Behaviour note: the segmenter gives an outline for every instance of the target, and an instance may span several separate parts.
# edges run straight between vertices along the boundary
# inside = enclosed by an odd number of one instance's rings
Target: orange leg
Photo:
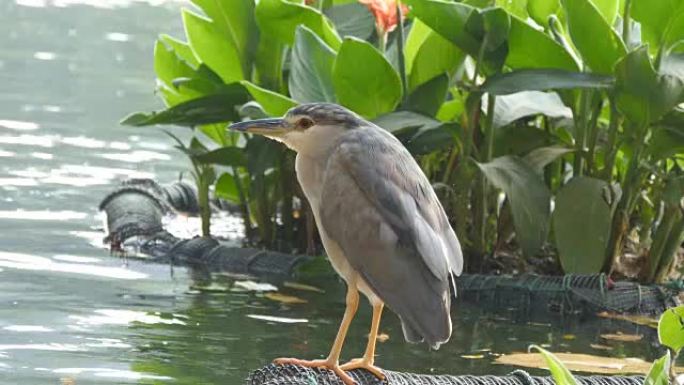
[[[378,334],[381,316],[384,305],[382,303],[373,306],[373,313],[371,327],[368,339],[366,350],[362,358],[352,360],[345,364],[341,365],[341,369],[346,371],[361,368],[368,370],[381,380],[385,380],[385,376],[380,368],[374,365],[375,348]]]
[[[274,363],[283,365],[288,364],[298,365],[307,367],[318,368],[325,368],[334,371],[346,385],[355,385],[355,381],[339,366],[339,359],[346,335],[352,320],[357,310],[359,302],[359,294],[354,280],[350,280],[347,291],[346,300],[346,307],[344,315],[336,337],[330,352],[327,358],[322,360],[304,360],[292,358],[277,358]]]

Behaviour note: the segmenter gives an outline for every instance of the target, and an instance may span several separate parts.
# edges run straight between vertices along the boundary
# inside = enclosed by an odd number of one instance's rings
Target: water
[[[114,0],[1,0],[0,5],[0,215],[0,384],[119,384],[130,383],[239,384],[248,372],[279,356],[318,358],[327,352],[343,310],[343,286],[333,277],[321,277],[306,282],[326,290],[326,294],[283,287],[282,292],[308,301],[301,304],[285,304],[258,293],[237,290],[210,292],[197,290],[192,273],[176,267],[172,276],[168,266],[129,261],[127,265],[101,248],[102,220],[96,209],[100,199],[125,177],[152,177],[165,183],[176,179],[186,168],[185,161],[157,129],[120,128],[116,122],[130,111],[155,109],[161,105],[153,95],[152,46],[154,37],[161,32],[181,36],[179,2]],[[454,311],[454,337],[439,352],[404,343],[396,316],[386,312],[381,329],[390,339],[378,346],[378,364],[391,369],[432,373],[507,373],[513,368],[491,364],[497,354],[525,350],[530,343],[544,344],[553,350],[651,358],[658,352],[649,341],[630,343],[600,341],[599,334],[619,330],[653,335],[652,331],[617,322],[551,319],[540,323],[519,322],[476,306],[459,305]],[[343,357],[350,358],[362,353],[370,317],[368,306],[363,306],[349,336]],[[606,351],[589,346],[599,342],[614,349]],[[280,317],[293,322],[270,321],[262,316]],[[230,286],[232,282],[223,277],[213,278]]]

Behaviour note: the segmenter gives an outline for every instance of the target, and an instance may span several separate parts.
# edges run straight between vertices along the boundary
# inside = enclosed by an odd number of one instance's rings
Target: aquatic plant
[[[215,146],[245,150],[246,164],[224,164],[216,186],[217,194],[240,203],[247,227],[258,230],[249,237],[276,248],[279,239],[298,250],[311,249],[313,221],[294,180],[291,154],[252,137],[225,133],[223,123],[266,115],[280,115],[297,103],[328,101],[342,104],[395,134],[417,158],[436,188],[468,255],[466,270],[478,271],[486,259],[504,248],[519,247],[525,261],[540,254],[549,243],[557,251],[559,264],[565,273],[613,272],[627,247],[647,260],[639,274],[644,281],[665,280],[684,237],[684,45],[684,2],[652,2],[647,0],[479,1],[404,0],[410,11],[406,20],[399,22],[401,3],[390,1],[365,1],[374,12],[356,1],[325,0],[309,3],[281,0],[232,0],[224,2],[193,0],[203,13],[182,10],[187,42],[161,35],[155,49],[155,70],[159,80],[158,91],[169,108],[157,113],[131,115],[122,123],[132,125],[175,124],[193,127],[196,138],[209,138]]]
[[[659,340],[662,346],[667,348],[666,354],[655,360],[645,378],[644,385],[667,385],[672,383],[676,383],[675,361],[679,353],[684,346],[684,305],[666,310],[661,316],[658,323],[658,334]],[[536,345],[532,345],[529,350],[536,350],[540,353],[555,381],[559,385],[576,385],[580,383],[577,380],[562,362],[552,353]]]

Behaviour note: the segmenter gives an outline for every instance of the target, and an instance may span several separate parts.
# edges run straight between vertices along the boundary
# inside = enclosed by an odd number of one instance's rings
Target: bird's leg
[[[380,368],[374,365],[375,348],[378,334],[381,316],[384,304],[380,303],[373,305],[373,313],[370,332],[368,338],[367,346],[364,354],[362,358],[352,360],[349,362],[340,366],[343,371],[351,370],[361,368],[368,370],[381,380],[385,380],[385,376]]]
[[[334,371],[346,385],[355,385],[355,381],[339,367],[339,359],[342,347],[349,327],[358,307],[359,299],[358,290],[354,281],[352,279],[349,283],[346,298],[346,309],[336,337],[330,352],[327,358],[322,360],[304,360],[292,358],[277,358],[273,363],[284,365],[289,364],[315,368],[325,368]]]

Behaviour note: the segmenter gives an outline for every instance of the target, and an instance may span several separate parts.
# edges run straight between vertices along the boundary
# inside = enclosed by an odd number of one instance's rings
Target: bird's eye
[[[307,118],[301,118],[297,123],[297,127],[300,129],[304,130],[309,128],[313,126],[315,124],[314,123],[311,119]]]

